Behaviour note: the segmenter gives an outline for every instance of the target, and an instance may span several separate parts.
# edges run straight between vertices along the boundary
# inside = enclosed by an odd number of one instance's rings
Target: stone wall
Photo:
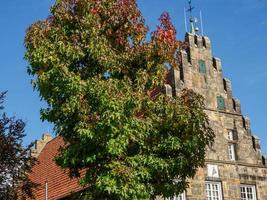
[[[240,163],[218,162],[211,160],[207,161],[207,165],[210,164],[218,166],[219,176],[218,178],[209,177],[208,175],[207,168],[199,169],[195,177],[191,182],[190,187],[186,190],[187,196],[187,200],[206,200],[205,189],[205,181],[213,181],[220,182],[222,186],[223,196],[223,200],[237,200],[241,199],[240,196],[240,184],[251,185],[256,185],[257,199],[262,200],[267,200],[267,171],[266,167],[241,164]]]
[[[32,156],[37,158],[47,143],[53,139],[53,137],[48,133],[44,133],[46,134],[43,134],[41,139],[35,141],[35,143],[32,149],[31,150],[31,154]]]
[[[206,159],[206,167],[199,169],[194,179],[190,180],[190,187],[187,189],[186,194],[188,200],[206,200],[205,183],[208,181],[221,183],[222,199],[227,200],[241,200],[240,184],[255,185],[258,200],[267,200],[267,177],[266,156],[261,156],[259,138],[253,135],[250,126],[250,122],[249,118],[242,115],[240,101],[233,97],[231,81],[223,77],[221,59],[212,56],[211,43],[207,37],[203,37],[187,33],[185,39],[189,45],[188,49],[180,52],[182,60],[181,66],[177,69],[172,69],[170,81],[170,86],[165,86],[165,91],[170,95],[170,89],[173,95],[177,95],[182,88],[190,88],[204,96],[205,100],[206,113],[209,117],[211,125],[216,135],[215,141],[213,146],[207,148]],[[234,145],[235,159],[231,160],[228,147],[232,144]],[[208,172],[211,166],[216,170],[215,176],[210,177]],[[234,132],[234,138],[229,138],[229,132]]]

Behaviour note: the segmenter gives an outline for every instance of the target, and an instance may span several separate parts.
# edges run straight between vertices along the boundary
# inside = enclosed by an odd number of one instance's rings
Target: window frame
[[[229,141],[234,141],[234,131],[232,130],[228,130],[228,135],[227,136]]]
[[[240,196],[241,200],[257,200],[257,196],[256,187],[255,185],[244,184],[241,184],[240,187]],[[248,190],[246,189],[250,188],[252,193],[251,192],[252,196],[252,199],[248,197]],[[243,193],[242,191],[242,187],[243,188],[245,189]],[[245,197],[242,197],[242,194],[245,194]]]
[[[205,194],[207,200],[223,200],[222,184],[221,182],[211,181],[205,181],[205,192],[206,196]],[[216,191],[218,192],[218,196],[213,196]],[[215,188],[212,186],[217,186],[218,190],[212,190]],[[210,185],[210,190],[207,189],[207,185]],[[211,192],[208,192],[209,191]]]
[[[165,200],[186,200],[186,195],[185,190],[184,192],[174,196],[174,197],[165,198]]]
[[[228,159],[231,161],[236,161],[236,145],[233,143],[229,143],[228,146]]]
[[[206,64],[205,60],[200,59],[198,62],[198,67],[199,73],[204,74],[208,73],[207,72]]]
[[[224,97],[220,96],[217,96],[217,107],[218,109],[223,111],[224,110],[226,109],[226,105]]]
[[[228,129],[227,132],[227,139],[229,142],[236,143],[238,140],[238,134],[236,130],[234,129]]]

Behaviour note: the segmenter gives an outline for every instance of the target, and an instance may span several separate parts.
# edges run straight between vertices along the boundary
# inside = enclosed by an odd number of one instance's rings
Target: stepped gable
[[[261,154],[260,141],[258,137],[254,135],[250,125],[250,119],[242,114],[240,101],[233,96],[231,81],[223,77],[221,59],[212,56],[211,42],[208,37],[186,32],[185,41],[189,47],[180,51],[181,62],[179,68],[171,68],[165,85],[152,91],[151,96],[155,98],[160,91],[169,96],[176,96],[184,88],[189,88],[202,95],[205,99],[205,112],[209,116],[210,124],[216,135],[214,145],[206,148],[206,161],[204,168],[199,168],[194,178],[189,180],[189,186],[185,192],[177,196],[173,199],[186,200],[267,200],[267,157]],[[74,192],[83,190],[85,188],[80,187],[77,179],[70,179],[68,176],[68,171],[64,171],[58,166],[53,161],[59,149],[64,143],[61,137],[57,137],[46,144],[38,157],[40,163],[36,165],[30,175],[34,181],[41,184],[35,193],[38,200],[45,199],[45,183],[48,182],[48,199],[63,199]],[[156,199],[164,199],[160,197]]]
[[[194,178],[189,180],[189,186],[185,192],[177,196],[173,199],[186,200],[204,200],[208,199],[215,200],[267,200],[267,156],[261,155],[260,141],[258,137],[253,134],[250,125],[250,121],[248,117],[242,115],[240,101],[233,96],[231,81],[223,77],[221,59],[212,56],[211,43],[208,37],[201,36],[187,32],[184,42],[188,43],[188,48],[180,51],[181,63],[179,67],[170,69],[166,84],[161,88],[156,88],[150,95],[155,98],[160,91],[169,96],[176,96],[184,88],[189,88],[202,95],[205,99],[205,111],[209,117],[211,126],[215,132],[216,138],[213,146],[207,147],[206,152],[206,161],[204,168],[199,168]],[[54,158],[57,154],[60,147],[64,145],[63,139],[58,137],[45,144],[42,142],[37,143],[43,148],[38,156],[39,164],[33,167],[33,171],[30,175],[33,181],[40,184],[35,193],[37,200],[41,200],[45,199],[46,181],[48,185],[48,199],[54,200],[57,199],[65,200],[72,194],[84,190],[78,183],[78,179],[70,179],[67,170],[63,170],[55,164]],[[163,199],[160,196],[155,199]]]
[[[267,199],[267,175],[266,156],[261,155],[260,139],[255,135],[251,129],[250,119],[242,114],[240,101],[233,96],[231,81],[223,77],[222,68],[222,63],[220,59],[212,56],[211,42],[208,37],[198,35],[195,33],[186,33],[185,40],[189,47],[180,51],[181,62],[179,68],[171,68],[169,85],[165,87],[166,94],[171,90],[174,97],[184,88],[189,88],[202,95],[205,99],[205,112],[209,117],[210,123],[216,135],[214,145],[206,148],[206,163],[204,167],[199,169],[194,178],[189,180],[191,185],[183,194],[175,197],[182,200],[203,200],[207,199],[226,200],[263,200]]]

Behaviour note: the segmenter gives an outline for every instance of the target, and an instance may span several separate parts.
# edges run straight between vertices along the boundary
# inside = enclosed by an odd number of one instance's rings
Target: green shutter
[[[218,96],[217,99],[217,103],[218,109],[223,110],[225,109],[225,102],[223,97],[222,96]]]
[[[206,74],[206,68],[205,61],[203,60],[199,60],[199,72],[203,74]]]

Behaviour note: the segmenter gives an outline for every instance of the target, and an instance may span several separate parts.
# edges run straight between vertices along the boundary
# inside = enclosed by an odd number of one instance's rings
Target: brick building
[[[35,149],[33,149],[33,155],[38,158],[38,163],[34,166],[30,175],[30,179],[35,183],[40,185],[34,191],[34,195],[37,200],[44,200],[47,196],[47,200],[65,199],[67,197],[74,196],[77,191],[81,191],[84,189],[79,184],[77,179],[73,179],[69,178],[68,172],[60,168],[54,161],[54,159],[57,154],[60,147],[64,145],[63,139],[59,137],[53,138],[48,134],[44,134],[42,139],[38,140],[35,145]]]
[[[261,155],[259,140],[252,132],[250,126],[250,120],[242,115],[240,101],[233,97],[231,83],[228,79],[223,78],[222,73],[222,68],[220,59],[212,56],[211,43],[208,37],[199,36],[193,32],[186,34],[185,41],[189,44],[187,50],[181,50],[182,61],[179,69],[171,69],[171,73],[170,84],[165,84],[165,93],[175,96],[183,88],[191,88],[205,97],[206,111],[216,135],[214,146],[207,148],[206,163],[204,168],[199,169],[194,179],[190,180],[190,187],[182,194],[174,198],[176,200],[236,200],[267,200],[267,167],[265,161],[267,158]],[[35,155],[38,156],[39,163],[33,169],[31,176],[32,180],[40,184],[35,193],[37,198],[43,200],[47,194],[48,200],[61,199],[67,199],[68,196],[84,189],[80,187],[76,179],[70,179],[67,172],[62,170],[54,163],[53,159],[63,142],[61,138],[57,138],[53,139],[46,134],[36,145]]]

